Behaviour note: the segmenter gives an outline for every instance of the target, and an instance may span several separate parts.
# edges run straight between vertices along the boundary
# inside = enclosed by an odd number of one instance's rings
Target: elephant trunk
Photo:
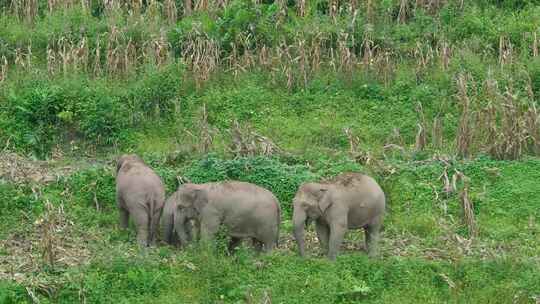
[[[190,238],[188,235],[188,231],[186,231],[186,228],[188,220],[185,214],[180,214],[182,213],[175,212],[174,217],[174,229],[176,230],[180,244],[181,247],[186,246]]]
[[[300,256],[304,256],[305,254],[304,235],[305,229],[306,213],[302,210],[294,210],[293,218],[294,232],[294,236],[298,245],[299,252]]]
[[[161,224],[164,241],[169,244],[173,243],[174,218],[174,214],[171,209],[170,204],[166,204],[166,205],[163,212],[161,220]]]

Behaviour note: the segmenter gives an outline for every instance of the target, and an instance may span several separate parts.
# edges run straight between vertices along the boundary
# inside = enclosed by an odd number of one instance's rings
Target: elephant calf
[[[306,183],[300,186],[293,201],[293,214],[294,236],[297,242],[301,256],[305,256],[304,237],[304,227],[306,220],[315,220],[317,236],[322,247],[327,252],[329,260],[335,260],[345,234],[348,229],[364,228],[368,255],[372,257],[377,255],[377,244],[385,210],[385,196],[381,188],[373,178],[359,173],[346,173],[338,176],[333,180],[327,183]]]
[[[195,238],[194,234],[194,230],[198,232],[198,224],[195,220],[191,221],[187,220],[186,221],[183,228],[186,233],[186,243],[182,244],[179,239],[176,230],[174,226],[174,215],[175,211],[178,207],[178,203],[180,202],[179,196],[179,192],[175,192],[166,200],[161,218],[162,237],[165,242],[171,245],[181,247],[186,245],[190,242]]]
[[[141,246],[148,246],[155,243],[157,229],[164,203],[165,193],[164,187],[160,178],[152,169],[145,165],[142,159],[135,155],[132,154],[128,155],[122,155],[117,162],[117,171],[116,184],[117,202],[120,214],[120,227],[124,229],[128,228],[128,220],[131,215],[137,229],[137,240]]]
[[[231,181],[227,182],[199,184],[187,184],[181,185],[172,197],[176,199],[176,207],[174,211],[174,228],[182,245],[187,243],[190,237],[185,225],[190,220],[194,220],[199,223],[200,237],[203,241],[212,239],[222,224],[226,227],[231,238],[229,249],[232,250],[244,238],[252,238],[258,249],[269,252],[277,245],[279,234],[280,216],[281,210],[277,199],[270,191],[256,185],[244,182]]]

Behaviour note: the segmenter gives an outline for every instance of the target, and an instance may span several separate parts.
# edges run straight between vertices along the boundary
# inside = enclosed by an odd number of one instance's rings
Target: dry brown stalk
[[[129,14],[137,18],[141,16],[141,12],[143,5],[142,0],[131,0],[129,3],[129,9],[128,14]]]
[[[259,155],[269,156],[281,152],[281,149],[271,140],[268,137],[262,136],[252,130],[248,124],[242,127],[236,119],[235,119],[232,124],[231,128],[229,132],[231,135],[231,139],[230,152],[236,157],[254,156]]]
[[[190,16],[192,14],[193,8],[192,0],[184,0],[184,15],[186,16]]]
[[[161,18],[161,8],[160,10],[161,3],[156,0],[147,0],[147,4],[145,14],[146,19],[155,20]]]
[[[426,68],[430,64],[433,59],[433,50],[430,45],[425,46],[419,41],[417,41],[413,56],[416,58],[417,62],[417,70],[421,70]]]
[[[533,42],[532,47],[533,57],[537,57],[539,53],[539,47],[537,35],[537,32],[534,32],[533,35]]]
[[[94,69],[94,74],[95,76],[99,76],[102,74],[101,65],[101,51],[100,42],[101,40],[99,36],[97,37],[96,38],[96,43],[94,61],[94,65],[93,63]]]
[[[391,52],[388,50],[379,50],[375,55],[374,62],[375,66],[375,70],[379,79],[383,81],[385,86],[387,87],[389,86],[394,73],[394,65],[391,59]]]
[[[400,4],[397,21],[399,22],[397,23],[405,23],[407,19],[409,14],[409,10],[408,6],[409,6],[408,0],[400,0]]]
[[[525,121],[522,118],[521,112],[517,103],[517,97],[508,88],[504,95],[505,102],[502,106],[502,132],[503,136],[502,141],[502,153],[501,158],[506,159],[517,159],[522,155],[523,149],[526,143],[527,139],[526,127],[524,125]]]
[[[259,49],[258,56],[258,62],[262,67],[266,68],[270,68],[271,62],[271,57],[270,52],[267,46],[265,45],[261,46],[263,47],[257,48]]]
[[[527,79],[526,88],[527,94],[529,98],[529,100],[534,101],[535,99],[532,82],[532,80],[529,74],[527,73],[526,75]]]
[[[533,102],[529,107],[529,108],[525,114],[526,118],[527,132],[532,142],[531,144],[532,148],[531,149],[536,155],[540,155],[540,115],[537,110],[535,102]]]
[[[144,47],[145,51],[143,57],[149,60],[158,67],[162,66],[169,61],[170,57],[170,44],[167,40],[165,30],[161,29],[159,37],[155,37],[148,42]]]
[[[240,58],[240,66],[241,64],[243,70],[245,71],[253,67],[255,67],[256,63],[256,58],[255,54],[253,54],[251,49],[252,49],[251,45],[252,35],[250,34],[244,35],[246,34],[243,34],[238,36],[238,42],[241,46],[243,50],[243,54]]]
[[[15,57],[14,61],[15,65],[22,67],[24,69],[28,69],[31,67],[32,63],[32,53],[31,46],[27,46],[25,51],[24,52],[22,48],[16,48],[15,53]]]
[[[11,10],[16,16],[20,21],[24,21],[27,23],[33,23],[38,13],[38,4],[37,0],[15,0],[11,2]]]
[[[121,59],[120,52],[121,46],[119,41],[121,33],[119,29],[114,25],[110,29],[108,35],[106,51],[106,62],[107,72],[111,75],[119,74],[121,71]]]
[[[306,53],[305,40],[298,38],[297,38],[296,42],[296,46],[298,54],[298,67],[299,65],[300,74],[302,75],[304,87],[307,88],[308,82],[308,77],[309,63],[308,58]]]
[[[499,63],[502,68],[504,65],[511,64],[513,60],[513,46],[509,38],[504,37],[506,36],[501,36],[499,40]]]
[[[122,10],[121,9],[121,5],[122,5],[121,1],[117,0],[103,0],[104,8],[105,15],[111,15],[116,11]]]
[[[350,82],[352,80],[352,76],[354,67],[355,57],[353,53],[348,46],[349,34],[344,32],[339,34],[338,43],[339,65],[339,71],[345,74]]]
[[[165,0],[163,4],[163,8],[168,22],[170,23],[168,24],[175,24],[177,20],[177,13],[176,2],[173,0]]]
[[[89,12],[90,4],[90,0],[81,0],[81,6],[84,13],[88,13]]]
[[[324,43],[321,32],[317,32],[317,33],[311,42],[310,52],[311,62],[311,71],[315,73],[319,71],[321,64],[321,47]]]
[[[303,17],[305,16],[306,12],[306,0],[298,0],[297,2],[297,6],[298,16]]]
[[[358,149],[360,141],[360,139],[359,137],[354,135],[352,130],[350,130],[352,129],[348,127],[344,129],[344,132],[348,139],[349,143],[349,151],[350,155],[354,157],[355,156],[358,154]]]
[[[49,200],[46,200],[45,205],[46,210],[42,219],[41,226],[42,224],[42,232],[41,245],[42,257],[46,264],[50,267],[54,267],[56,262],[56,258],[57,254],[56,249],[59,239],[56,232],[56,228],[59,224],[62,217],[63,211],[61,208],[56,209],[50,202]]]
[[[463,182],[463,188],[460,194],[461,205],[464,217],[464,221],[467,226],[469,231],[469,235],[471,239],[476,237],[478,233],[476,222],[473,209],[474,208],[472,202],[469,197],[469,185],[468,178],[460,172],[456,172],[456,174]]]
[[[373,26],[369,24],[366,24],[365,27],[364,31],[364,35],[362,43],[363,55],[363,62],[364,68],[368,69],[371,65],[372,61],[374,47],[373,46],[372,34],[373,30]]]
[[[209,152],[213,142],[213,138],[211,128],[208,122],[208,114],[206,108],[206,104],[203,104],[202,108],[201,108],[199,124],[200,132],[200,151],[205,154]]]
[[[3,54],[2,57],[0,59],[0,83],[4,82],[7,78],[8,68],[8,63],[7,59]]]
[[[443,70],[445,71],[447,70],[449,66],[451,53],[451,49],[448,43],[448,42],[443,40],[440,44],[439,49],[439,51],[441,59],[441,65]]]
[[[185,47],[182,53],[182,56],[195,77],[196,85],[200,88],[204,82],[208,80],[213,72],[220,66],[220,50],[219,43],[214,40],[201,31],[196,28],[187,35]]]
[[[456,191],[455,186],[455,181],[453,180],[454,183],[451,183],[448,174],[448,166],[445,166],[444,170],[440,177],[439,176],[439,180],[442,179],[443,181],[443,191],[446,195],[447,198],[453,193]],[[458,175],[453,175],[456,176]]]
[[[281,65],[281,69],[282,73],[286,76],[286,87],[290,90],[292,89],[295,83],[295,79],[293,69],[296,65],[297,58],[293,58],[291,51],[292,46],[283,41],[277,49],[277,62]]]
[[[208,9],[208,0],[198,0],[195,5],[195,11],[207,11]]]
[[[470,154],[470,148],[472,139],[471,120],[472,115],[470,108],[470,101],[469,97],[467,93],[467,78],[464,74],[460,74],[457,79],[458,92],[458,98],[462,105],[462,111],[456,137],[456,141],[458,153],[461,157],[468,157]]]
[[[374,7],[372,0],[367,0],[366,3],[366,14],[367,22],[373,24],[374,22]]]
[[[500,104],[501,95],[498,88],[496,80],[491,76],[491,72],[489,72],[485,84],[487,95],[489,100],[487,105],[483,111],[481,111],[481,122],[482,128],[479,127],[480,137],[484,139],[486,143],[488,153],[495,157],[499,157],[500,153],[499,136],[499,132],[497,124],[499,110],[496,105]]]
[[[74,49],[75,53],[75,65],[77,69],[81,69],[86,72],[88,65],[89,51],[87,39],[86,37],[83,37],[79,43],[78,47]]]
[[[419,116],[419,122],[417,123],[418,129],[417,136],[416,134],[415,149],[417,151],[423,151],[427,143],[426,128],[425,115],[424,117],[423,109],[421,103],[418,103],[416,109],[417,112]]]
[[[287,0],[276,0],[278,8],[277,19],[276,26],[282,24],[287,16]]]
[[[442,121],[439,117],[435,117],[433,121],[432,128],[431,137],[432,135],[432,144],[434,148],[438,149],[443,147],[443,138]]]
[[[328,12],[331,17],[335,19],[336,16],[339,8],[339,0],[330,0],[328,4],[329,5],[328,10],[329,8],[329,12]]]

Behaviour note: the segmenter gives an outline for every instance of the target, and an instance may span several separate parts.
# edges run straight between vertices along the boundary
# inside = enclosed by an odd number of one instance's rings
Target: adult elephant
[[[174,213],[174,228],[182,245],[189,241],[189,233],[186,228],[187,221],[194,220],[199,223],[201,241],[207,241],[213,239],[221,224],[226,227],[231,238],[229,245],[231,251],[243,238],[252,238],[258,249],[267,252],[271,251],[277,244],[279,236],[280,215],[281,211],[278,201],[274,195],[268,190],[250,183],[234,181],[199,184],[182,184],[174,195],[177,201]]]
[[[119,218],[121,229],[127,229],[129,217],[133,218],[137,231],[137,239],[139,244],[144,247],[155,244],[156,236],[162,209],[164,204],[165,192],[163,184],[159,176],[150,168],[145,164],[141,158],[133,154],[125,154],[120,157],[117,162],[116,190],[117,198],[117,203],[120,215]]]
[[[385,205],[385,196],[381,188],[373,178],[359,173],[345,173],[338,176],[334,180],[324,183],[306,183],[300,186],[293,200],[293,214],[294,236],[297,242],[300,255],[305,256],[304,234],[306,220],[314,220],[319,241],[330,260],[335,260],[347,229],[365,228],[366,245],[370,258],[378,254],[377,245],[384,215]]]

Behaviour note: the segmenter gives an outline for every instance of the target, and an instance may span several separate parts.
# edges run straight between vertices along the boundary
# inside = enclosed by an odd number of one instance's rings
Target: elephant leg
[[[149,242],[151,246],[155,246],[158,238],[159,228],[160,219],[161,215],[160,211],[158,211],[153,215],[153,221],[150,223],[151,227],[150,226],[151,232],[149,238]]]
[[[233,253],[235,248],[240,244],[242,239],[240,238],[235,237],[231,237],[231,239],[229,243],[228,248],[229,254],[231,254]]]
[[[319,241],[321,245],[321,248],[324,254],[327,254],[328,252],[329,233],[329,229],[327,225],[318,221],[316,221],[316,231]]]
[[[330,225],[329,247],[328,254],[328,258],[333,261],[335,260],[338,253],[341,245],[343,241],[344,236],[347,229],[347,225],[342,223],[338,223]]]
[[[255,251],[259,253],[263,251],[264,243],[255,238],[252,238],[252,244]]]
[[[121,207],[119,209],[119,224],[121,229],[126,229],[128,228],[129,218],[129,211]]]
[[[186,232],[187,236],[187,240],[188,242],[192,242],[194,240],[193,231],[193,225],[191,221],[189,220],[184,222],[184,228]]]
[[[380,233],[380,228],[381,226],[379,222],[372,224],[366,226],[365,231],[366,248],[369,257],[376,257],[378,254],[378,245]]]
[[[276,245],[276,241],[274,240],[266,240],[268,241],[264,241],[263,250],[264,253],[269,253],[274,249]]]
[[[137,230],[137,240],[140,246],[145,247],[146,247],[150,244],[149,235],[150,237],[149,228],[149,224],[150,225],[147,213],[141,210],[137,210],[140,212],[134,212],[133,217]]]

